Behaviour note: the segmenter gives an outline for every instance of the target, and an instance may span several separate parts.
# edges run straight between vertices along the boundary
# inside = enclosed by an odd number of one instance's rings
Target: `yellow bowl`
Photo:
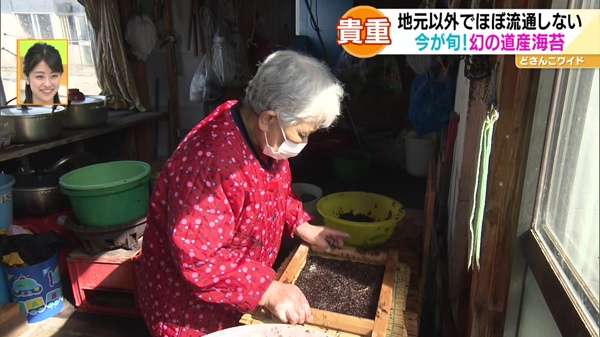
[[[317,205],[318,212],[324,217],[325,226],[346,232],[352,237],[346,243],[351,246],[364,247],[373,247],[382,244],[388,240],[393,233],[397,225],[404,219],[405,213],[403,206],[397,201],[393,199],[379,194],[364,192],[341,192],[328,195],[320,199]],[[365,215],[374,219],[374,222],[361,222],[346,220],[339,217],[348,213]]]

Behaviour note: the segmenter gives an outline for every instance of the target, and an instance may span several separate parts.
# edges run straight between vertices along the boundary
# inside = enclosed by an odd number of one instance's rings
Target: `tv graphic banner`
[[[377,55],[396,54],[415,54],[430,55],[434,54],[455,55],[495,54],[516,55],[516,65],[525,68],[590,67],[600,67],[600,9],[571,10],[561,9],[458,9],[454,10],[432,9],[378,9],[368,6],[359,6],[351,9],[340,18],[337,25],[337,42],[347,52],[355,57],[366,58]]]

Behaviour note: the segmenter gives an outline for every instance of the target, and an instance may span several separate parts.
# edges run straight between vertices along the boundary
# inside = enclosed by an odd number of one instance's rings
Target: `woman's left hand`
[[[320,252],[327,252],[334,248],[338,249],[344,247],[344,240],[349,239],[350,235],[344,232],[339,231],[321,226],[316,226],[306,223],[296,227],[296,234],[314,250]]]

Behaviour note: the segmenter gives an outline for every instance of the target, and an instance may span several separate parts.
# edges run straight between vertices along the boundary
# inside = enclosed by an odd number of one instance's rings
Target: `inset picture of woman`
[[[67,72],[68,66],[67,62],[68,58],[67,52],[68,48],[68,40],[18,40],[18,68],[17,66],[19,89],[17,95],[17,104],[25,104],[46,106],[51,105],[67,105],[67,100],[68,76]]]

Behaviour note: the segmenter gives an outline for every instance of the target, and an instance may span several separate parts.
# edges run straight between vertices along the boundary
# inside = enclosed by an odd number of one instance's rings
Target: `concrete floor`
[[[151,337],[141,319],[124,318],[89,314],[76,311],[72,304],[65,300],[65,308],[62,313],[57,316],[36,324],[29,324],[18,337]]]

